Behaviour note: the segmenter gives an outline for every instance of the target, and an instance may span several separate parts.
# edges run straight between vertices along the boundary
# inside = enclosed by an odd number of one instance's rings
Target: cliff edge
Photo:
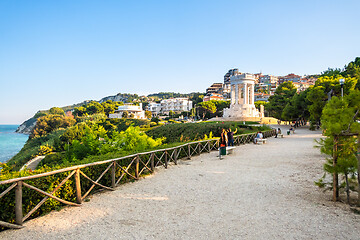
[[[33,117],[34,118],[31,118],[22,123],[17,129],[16,132],[19,133],[30,135],[32,132],[36,124],[37,120],[37,119]]]

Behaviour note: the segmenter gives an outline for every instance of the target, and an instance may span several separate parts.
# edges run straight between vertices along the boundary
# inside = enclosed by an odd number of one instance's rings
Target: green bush
[[[59,115],[45,115],[47,116],[39,117],[37,121],[34,129],[31,135],[30,134],[30,138],[34,138],[46,136],[48,134],[59,129],[60,128],[66,128],[71,126],[75,124],[75,120],[73,118]]]
[[[59,137],[66,131],[62,129],[63,130],[58,130],[51,133],[45,136],[31,139],[28,139],[24,146],[20,151],[19,153],[18,153],[8,161],[8,165],[14,165],[14,170],[18,170],[28,161],[33,157],[31,156],[37,155],[39,152],[40,146],[44,145],[48,145],[50,147],[54,148],[55,151],[58,151],[59,139]]]
[[[259,131],[257,130],[266,130],[270,128],[266,127],[256,127],[245,125],[241,122],[201,122],[199,123],[181,123],[167,124],[152,129],[146,132],[146,134],[154,138],[165,137],[166,139],[165,143],[181,142],[201,140],[205,138],[205,136],[209,136],[211,131],[214,137],[220,137],[221,131],[223,128],[227,129],[231,128],[234,132],[237,128],[237,134]]]

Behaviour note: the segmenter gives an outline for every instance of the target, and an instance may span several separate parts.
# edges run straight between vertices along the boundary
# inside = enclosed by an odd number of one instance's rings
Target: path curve
[[[119,186],[116,191],[92,195],[90,202],[85,202],[82,207],[67,207],[59,212],[55,211],[45,216],[26,222],[24,229],[1,232],[0,239],[164,239],[332,239],[360,239],[360,215],[351,212],[345,204],[331,202],[331,193],[324,193],[314,185],[314,181],[320,178],[323,173],[322,166],[325,159],[314,146],[313,138],[320,138],[319,132],[312,132],[306,129],[297,129],[295,134],[281,139],[271,138],[266,145],[247,144],[237,147],[232,155],[226,156],[223,161],[218,159],[215,152],[195,157],[190,161],[180,161],[179,165],[157,170],[153,175],[135,182]],[[283,133],[288,129],[283,128]]]

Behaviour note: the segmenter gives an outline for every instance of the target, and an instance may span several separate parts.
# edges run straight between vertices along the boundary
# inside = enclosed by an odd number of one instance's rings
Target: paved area
[[[26,222],[24,229],[1,232],[0,239],[170,239],[345,239],[360,239],[360,216],[352,212],[346,204],[331,202],[331,192],[324,193],[314,185],[314,181],[319,179],[323,174],[322,165],[325,159],[314,146],[314,138],[320,138],[320,132],[312,132],[306,129],[297,129],[294,135],[286,136],[286,128],[282,126],[285,138],[270,138],[265,145],[248,144],[237,147],[232,155],[227,156],[221,161],[216,156],[218,152],[206,153],[187,161],[181,161],[179,165],[157,170],[155,174],[136,182],[119,186],[116,191],[92,195],[90,202],[84,203],[82,207],[67,207],[59,212],[55,211],[45,216]]]
[[[35,170],[38,165],[42,159],[43,160],[46,157],[44,156],[38,156],[34,158],[27,162],[20,170],[21,171],[26,169]]]

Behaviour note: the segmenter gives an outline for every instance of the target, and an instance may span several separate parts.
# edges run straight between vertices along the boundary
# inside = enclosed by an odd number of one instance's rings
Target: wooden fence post
[[[191,160],[191,156],[190,143],[188,143],[188,159]]]
[[[82,202],[81,191],[80,174],[80,169],[78,169],[80,168],[76,169],[75,178],[76,194],[76,200],[78,204],[81,204]]]
[[[335,169],[333,175],[333,201],[338,201],[339,196],[338,179],[338,174]],[[337,152],[338,136],[334,136],[333,156],[333,167],[336,168],[337,164]]]
[[[208,143],[208,153],[212,152],[211,151],[211,140],[209,140]]]
[[[150,158],[151,171],[154,172],[154,167],[155,169],[154,162],[154,154],[156,153],[151,153]]]
[[[165,157],[164,155],[165,159],[164,163],[165,161],[165,168],[169,167],[168,166],[168,153],[166,149],[165,151],[165,155],[164,153]]]
[[[15,220],[16,224],[21,225],[23,224],[22,218],[23,220],[22,203],[22,181],[18,181],[17,184],[15,191]]]
[[[139,179],[139,158],[140,157],[136,156],[135,161],[135,175],[136,179]]]
[[[114,161],[113,160],[112,167],[111,175],[112,179],[112,188],[115,188],[116,184],[116,162]]]
[[[177,148],[175,148],[174,151],[173,155],[174,153],[174,162],[176,166],[177,164]]]

